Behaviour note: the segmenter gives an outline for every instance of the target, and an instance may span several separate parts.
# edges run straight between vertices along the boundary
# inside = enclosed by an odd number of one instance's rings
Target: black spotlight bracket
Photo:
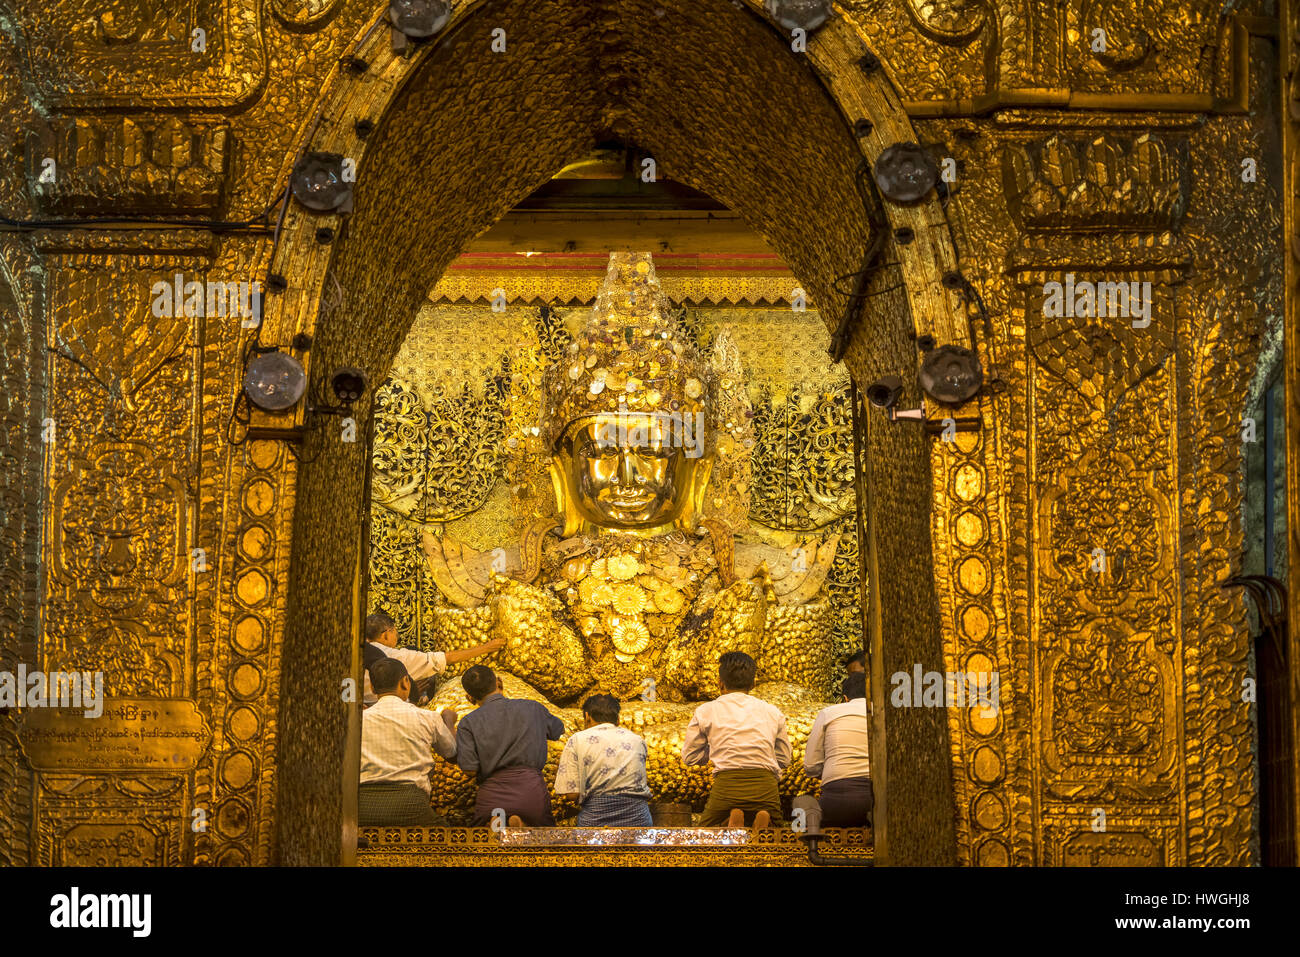
[[[961,432],[980,432],[983,426],[982,418],[976,416],[948,417],[936,419],[928,416],[924,401],[920,408],[908,410],[885,410],[891,423],[907,422],[921,425],[927,435],[932,438],[941,437],[950,431]]]
[[[282,427],[262,426],[249,426],[245,432],[245,441],[258,440],[281,441],[300,445],[303,441],[306,429],[302,426]]]
[[[899,409],[890,404],[886,405],[872,404],[882,412],[890,424],[909,423],[922,426],[929,438],[940,437],[951,431],[960,432],[979,432],[983,427],[982,417],[974,416],[932,418],[923,398],[919,407],[912,409]]]

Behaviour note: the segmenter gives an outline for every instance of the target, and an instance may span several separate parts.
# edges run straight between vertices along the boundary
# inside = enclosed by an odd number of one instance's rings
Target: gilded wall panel
[[[36,242],[47,261],[50,311],[46,355],[49,398],[44,425],[46,500],[44,540],[43,639],[33,668],[101,674],[106,698],[136,697],[169,699],[193,697],[194,635],[189,605],[196,566],[191,555],[194,516],[191,484],[197,463],[198,415],[192,395],[200,373],[201,317],[184,313],[164,318],[154,315],[152,289],[158,278],[187,274],[193,281],[206,275],[213,252],[209,241],[178,233],[142,238],[125,233],[103,238],[47,233]],[[88,860],[89,846],[114,834],[134,849],[115,862],[180,863],[184,832],[177,796],[184,797],[183,778],[165,786],[154,778],[93,774],[71,781],[41,771],[35,798],[37,860]],[[104,812],[113,803],[134,805],[127,817]]]
[[[1241,864],[1256,860],[1251,715],[1239,692],[1251,669],[1242,601],[1219,586],[1240,565],[1241,408],[1260,326],[1283,308],[1277,262],[1284,177],[1288,246],[1295,246],[1295,124],[1289,124],[1288,168],[1276,169],[1274,64],[1263,3],[1223,16],[1220,3],[1013,0],[854,0],[841,6],[914,116],[963,116],[920,123],[916,134],[961,164],[942,219],[991,315],[972,326],[987,374],[1007,387],[969,407],[984,429],[931,448],[933,564],[947,669],[999,671],[1003,690],[997,715],[948,709],[959,859],[974,864]],[[3,665],[103,669],[110,694],[194,699],[213,733],[207,752],[186,775],[32,773],[16,744],[12,715],[0,718],[0,822],[35,813],[32,847],[22,826],[0,830],[0,857],[49,863],[265,863],[279,859],[277,755],[319,739],[320,769],[336,759],[332,717],[283,728],[281,678],[289,666],[312,674],[291,687],[335,687],[335,651],[299,634],[284,664],[291,577],[332,609],[347,603],[345,572],[290,568],[317,527],[293,526],[298,466],[286,444],[242,439],[231,417],[247,332],[197,316],[151,314],[151,283],[167,276],[248,278],[266,271],[270,242],[247,236],[214,245],[202,232],[74,230],[5,240],[4,361],[0,419],[7,451],[4,475]],[[346,152],[361,151],[355,120],[379,121],[404,73],[374,75],[340,60],[376,19],[376,5],[348,0],[207,0],[49,6],[6,0],[0,20],[0,52],[29,87],[3,81],[23,149],[0,143],[6,216],[168,215],[235,219],[262,211],[317,128],[337,124]],[[411,296],[366,266],[418,204],[394,185],[453,204],[483,181],[477,163],[510,170],[492,193],[522,191],[601,123],[651,135],[684,174],[748,210],[804,272],[826,279],[854,267],[865,234],[856,218],[831,216],[809,244],[777,200],[759,210],[752,197],[790,193],[774,162],[784,138],[818,143],[801,158],[826,182],[850,183],[856,152],[812,123],[761,140],[731,129],[762,162],[751,169],[698,144],[731,103],[736,77],[771,83],[731,32],[722,70],[687,112],[659,80],[612,104],[585,86],[587,26],[548,9],[519,20],[522,58],[564,74],[527,113],[563,101],[542,141],[498,136],[517,116],[444,154],[451,173],[425,181],[420,156],[446,130],[395,131],[411,158],[367,197],[386,213],[353,221],[362,238],[341,281],[372,342],[324,322],[326,358],[391,355]],[[396,611],[406,640],[426,646],[428,571],[414,555],[414,523],[443,522],[484,543],[543,493],[508,489],[520,409],[500,410],[500,395],[522,396],[563,328],[529,328],[516,365],[501,364],[499,343],[452,373],[457,388],[416,383],[382,392],[371,602]],[[755,394],[761,441],[754,520],[772,530],[847,528],[843,383]],[[1151,282],[1151,324],[1043,315],[1044,284],[1073,282]],[[849,644],[859,561],[844,543],[831,579]],[[435,274],[463,236],[432,231],[408,246],[423,276]],[[465,96],[512,102],[521,89],[480,63]],[[849,360],[874,375],[915,358],[859,339]],[[454,89],[425,89],[441,123],[467,129]],[[358,93],[328,118],[319,91],[352,70]],[[824,466],[790,477],[805,461],[783,442],[789,433],[818,439]],[[904,432],[873,436],[874,449],[903,458],[922,442]],[[898,627],[924,632],[926,613],[889,591]],[[885,471],[878,490],[885,503],[910,501],[902,479]],[[699,44],[644,27],[637,49]],[[350,543],[325,533],[331,560],[351,562]],[[773,115],[812,115],[795,99],[770,103]],[[751,357],[782,344],[754,326]],[[881,297],[876,314],[905,315],[906,303]],[[39,182],[47,157],[62,173],[52,185]],[[846,55],[829,83],[863,67]],[[491,219],[482,203],[456,222]],[[1242,178],[1245,158],[1258,159],[1258,179]],[[843,208],[828,187],[816,209]],[[833,322],[844,295],[821,302]],[[1294,57],[1295,18],[1282,33]],[[434,463],[453,478],[429,482]],[[715,23],[698,10],[682,23]]]
[[[12,0],[5,22],[12,30],[21,26],[27,52],[27,67],[37,96],[55,109],[80,110],[109,107],[144,109],[180,105],[206,110],[237,105],[264,80],[265,65],[259,5],[251,0],[185,0],[174,5],[142,0],[106,4],[87,0],[72,0],[59,8],[60,17],[52,17],[48,5]]]
[[[24,268],[31,260],[26,251],[7,244],[0,269],[0,382],[0,437],[5,451],[0,457],[0,637],[0,669],[13,674],[21,663],[35,661],[38,636],[37,622],[39,603],[37,588],[41,566],[41,504],[45,366],[43,354],[44,326],[43,303]],[[5,708],[0,716],[0,863],[21,864],[29,860],[32,777],[17,743],[17,714]]]
[[[1018,786],[1040,803],[1041,817],[1025,806],[1022,852],[1041,862],[1066,863],[1066,858],[1199,863],[1251,860],[1250,820],[1252,716],[1239,698],[1247,664],[1240,604],[1218,586],[1239,560],[1241,420],[1252,335],[1279,291],[1266,275],[1276,198],[1267,184],[1243,181],[1242,156],[1268,156],[1267,121],[1259,122],[1258,145],[1239,154],[1221,145],[1243,134],[1247,124],[1222,119],[1200,134],[1196,116],[1005,112],[991,126],[961,137],[935,126],[934,137],[962,165],[949,212],[960,248],[984,250],[972,265],[991,312],[993,361],[1008,390],[993,403],[1005,450],[998,458],[1012,531],[1004,555],[1008,586],[1009,695],[1031,697],[1034,720],[1025,733]],[[1077,282],[1151,282],[1154,307],[1149,325],[1141,318],[1044,318],[1044,283],[1067,279]],[[1253,87],[1267,103],[1267,49],[1255,49]],[[951,538],[935,561],[946,566],[959,543]],[[1112,831],[1097,831],[1096,809],[1106,812]],[[1118,563],[1112,547],[1083,541],[1101,536],[1119,544]],[[1100,841],[1099,850],[1080,856],[1072,849]],[[966,639],[954,618],[952,647]],[[989,273],[1003,256],[1006,280]],[[1088,795],[1118,795],[1087,805]],[[1211,725],[1227,737],[1205,737]],[[1265,228],[1250,225],[1262,212]]]

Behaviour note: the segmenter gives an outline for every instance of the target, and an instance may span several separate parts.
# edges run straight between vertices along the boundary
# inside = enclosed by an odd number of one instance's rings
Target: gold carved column
[[[38,232],[34,243],[46,263],[48,314],[46,373],[49,400],[46,410],[43,630],[35,668],[103,674],[105,719],[74,730],[135,733],[141,727],[186,735],[182,744],[172,738],[81,740],[74,755],[38,736],[41,723],[30,714],[20,740],[34,774],[35,864],[177,864],[189,858],[191,776],[211,736],[199,692],[210,655],[191,613],[197,577],[207,571],[194,533],[204,411],[195,398],[202,367],[203,317],[183,314],[162,318],[152,315],[150,290],[157,280],[177,274],[202,282],[214,254],[214,237],[201,231]]]

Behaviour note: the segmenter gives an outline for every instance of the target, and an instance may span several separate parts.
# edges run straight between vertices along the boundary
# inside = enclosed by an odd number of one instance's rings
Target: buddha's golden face
[[[690,489],[692,473],[699,459],[690,457],[669,430],[661,428],[651,415],[600,416],[572,430],[566,438],[576,508],[585,520],[601,527],[644,529],[670,524],[679,517]]]

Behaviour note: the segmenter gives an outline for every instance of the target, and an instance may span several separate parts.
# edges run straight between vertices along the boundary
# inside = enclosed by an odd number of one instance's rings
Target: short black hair
[[[863,665],[865,669],[866,661],[865,651],[860,650],[843,660],[846,667],[856,663]]]
[[[842,695],[851,701],[858,698],[866,698],[866,676],[864,672],[858,672],[849,675],[842,681],[841,690]]]
[[[597,694],[587,698],[582,705],[583,712],[589,715],[599,723],[617,724],[621,708],[621,702],[615,696],[607,694]]]
[[[472,699],[480,701],[496,690],[496,675],[489,667],[482,665],[474,665],[466,670],[461,680],[463,688]]]
[[[372,688],[377,695],[396,691],[403,678],[409,678],[409,674],[404,664],[398,659],[386,657],[370,666],[369,672]]]
[[[392,617],[385,612],[380,611],[369,614],[366,618],[364,628],[365,641],[375,641],[388,630],[396,628],[396,623]]]
[[[731,651],[721,655],[719,659],[719,676],[721,684],[727,689],[737,691],[747,691],[753,689],[757,670],[757,665],[753,658],[743,652]]]

